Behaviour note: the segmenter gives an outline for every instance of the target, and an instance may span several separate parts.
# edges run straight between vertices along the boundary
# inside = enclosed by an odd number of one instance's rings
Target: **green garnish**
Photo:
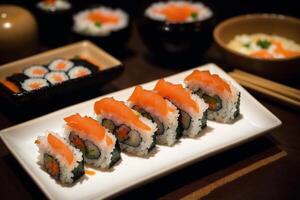
[[[194,12],[190,14],[192,15],[190,16],[194,19],[192,20],[196,20],[198,16],[199,15],[195,12]]]
[[[265,39],[263,40],[258,40],[256,44],[258,46],[264,49],[268,49],[271,44],[271,42]]]
[[[99,22],[95,22],[95,26],[99,28],[103,25]]]
[[[250,43],[247,43],[242,45],[245,46],[243,47],[250,48]]]

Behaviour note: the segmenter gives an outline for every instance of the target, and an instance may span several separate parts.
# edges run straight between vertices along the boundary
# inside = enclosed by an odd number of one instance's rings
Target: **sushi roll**
[[[124,11],[120,9],[116,9],[103,6],[93,8],[84,10],[79,12],[74,15],[73,20],[74,22],[73,31],[79,39],[88,39],[94,42],[99,45],[104,46],[111,49],[114,45],[117,50],[121,45],[121,47],[126,43],[129,38],[130,34],[130,29],[129,18],[128,14]]]
[[[39,149],[38,162],[42,167],[49,175],[58,181],[64,184],[71,184],[82,176],[84,175],[84,167],[83,156],[81,152],[69,144],[62,138],[54,132],[49,132],[44,136],[39,136],[35,142]]]
[[[48,66],[48,68],[52,71],[59,71],[66,72],[71,69],[74,65],[75,64],[71,61],[64,59],[55,59],[55,60],[51,62]]]
[[[72,20],[72,5],[69,1],[65,0],[43,0],[37,2],[35,9],[35,14],[38,21],[39,29],[42,42],[48,45],[55,45],[67,42],[67,37],[71,30]]]
[[[97,115],[97,118],[100,123],[114,134],[115,134],[120,144],[121,149],[125,151],[139,156],[143,156],[147,155],[150,150],[155,147],[155,133],[157,129],[155,124],[146,118],[140,115],[135,111],[129,108],[124,102],[118,101],[112,98],[104,98],[94,103],[94,110]]]
[[[179,126],[182,130],[183,135],[190,137],[194,137],[200,134],[202,129],[206,126],[207,117],[206,116],[206,112],[208,105],[201,99],[196,95],[192,94],[189,90],[185,89],[181,84],[173,84],[162,79],[157,82],[157,83],[154,89],[159,94],[173,103],[179,110]]]
[[[70,78],[70,79],[74,79],[90,75],[92,74],[91,70],[86,67],[82,66],[75,66],[77,67],[73,67],[68,73],[68,74]]]
[[[75,147],[83,153],[85,162],[92,165],[96,167],[101,167],[102,169],[106,169],[114,165],[120,158],[120,150],[117,141],[116,137],[98,123],[98,121],[86,116],[82,117],[78,114],[74,114],[65,118],[66,124],[65,132],[67,140]]]
[[[47,73],[45,77],[45,79],[53,85],[61,84],[62,83],[70,79],[69,78],[66,74],[67,73],[61,72],[49,72],[51,73]]]
[[[165,144],[170,146],[174,144],[178,138],[180,133],[177,133],[178,129],[178,121],[179,113],[176,107],[169,101],[165,99],[156,92],[155,91],[145,90],[140,86],[137,86],[134,91],[131,95],[128,100],[130,107],[138,112],[143,116],[147,118],[153,122],[157,124],[157,129],[155,133],[156,135],[156,140],[158,144]]]
[[[49,84],[46,79],[38,78],[30,78],[28,79],[27,79],[23,82],[21,83],[22,87],[23,90],[29,92],[36,90],[38,90],[49,86]]]
[[[197,52],[204,51],[210,44],[212,40],[211,34],[215,23],[213,11],[207,6],[200,2],[182,1],[183,0],[176,1],[173,0],[169,1],[164,1],[154,2],[145,9],[144,14],[139,24],[139,30],[143,40],[152,53],[160,58],[169,57],[177,60],[184,59],[188,56],[197,58],[198,56]],[[159,59],[160,63],[163,59]]]
[[[185,78],[185,83],[189,89],[193,91],[193,93],[200,97],[204,99],[205,102],[209,105],[208,112],[208,119],[213,120],[220,122],[230,122],[234,119],[239,115],[240,97],[240,92],[229,82],[223,79],[219,75],[206,71],[195,70]]]
[[[25,75],[31,78],[42,78],[48,73],[48,69],[43,66],[39,65],[33,65],[35,66],[31,66],[25,69],[23,72]]]

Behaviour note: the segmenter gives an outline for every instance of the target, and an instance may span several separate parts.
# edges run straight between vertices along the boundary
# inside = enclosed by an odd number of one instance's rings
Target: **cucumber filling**
[[[115,125],[112,120],[104,119],[102,121],[102,125],[112,133],[113,133],[115,129]]]
[[[137,147],[139,146],[142,140],[138,132],[134,130],[132,130],[128,133],[128,137],[124,142],[124,143],[130,146]]]
[[[158,118],[154,117],[149,113],[142,108],[136,105],[131,108],[135,110],[138,112],[144,117],[148,119],[157,124],[157,131],[154,133],[157,135],[162,135],[164,132],[164,126],[163,124]]]
[[[207,103],[209,107],[208,109],[211,111],[219,111],[222,107],[222,101],[220,97],[216,95],[212,96],[209,95],[205,93],[200,89],[194,92],[194,94],[195,94],[201,98],[203,98],[205,102],[206,103]]]
[[[58,161],[52,156],[46,153],[44,155],[44,166],[46,170],[50,175],[52,178],[53,176],[53,178],[58,180],[60,176],[60,167]]]
[[[203,94],[202,98],[203,98],[206,103],[207,103],[209,107],[208,109],[212,111],[219,111],[222,107],[222,101],[219,96],[215,95],[214,96],[210,96],[206,94]]]
[[[85,140],[84,142],[86,147],[85,156],[89,159],[97,159],[99,158],[101,154],[100,151],[97,146],[90,141],[89,140]]]

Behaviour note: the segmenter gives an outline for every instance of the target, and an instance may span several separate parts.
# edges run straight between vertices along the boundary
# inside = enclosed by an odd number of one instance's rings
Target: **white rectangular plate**
[[[214,64],[208,64],[198,68],[201,69],[208,69],[219,74],[226,79],[231,81],[241,92],[241,116],[234,124],[223,124],[209,121],[204,135],[195,139],[182,138],[179,143],[171,147],[161,146],[157,146],[157,153],[147,159],[122,154],[122,161],[109,172],[96,171],[96,175],[92,176],[87,176],[77,183],[72,187],[64,187],[58,184],[44,171],[40,167],[37,163],[38,150],[34,142],[37,136],[44,134],[44,130],[50,130],[62,132],[64,123],[63,118],[67,116],[78,112],[83,115],[89,115],[93,116],[93,104],[98,98],[87,101],[52,113],[44,116],[4,130],[0,132],[2,139],[13,154],[20,163],[50,199],[101,199],[138,185],[191,163],[202,159],[258,136],[280,125],[282,122],[264,107],[222,70]],[[121,100],[127,100],[133,89],[133,87],[106,95]],[[174,83],[182,83],[183,79],[193,70],[189,70],[166,78],[165,79]],[[152,89],[157,81],[155,81],[141,85],[148,89]]]

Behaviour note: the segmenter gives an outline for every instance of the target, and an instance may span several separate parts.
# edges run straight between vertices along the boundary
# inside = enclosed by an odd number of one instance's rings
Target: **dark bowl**
[[[263,33],[268,34],[275,34],[293,40],[300,45],[300,21],[299,19],[287,16],[274,14],[249,14],[231,18],[224,21],[217,25],[213,33],[214,39],[220,50],[225,61],[231,66],[272,79],[279,80],[295,79],[300,77],[300,56],[290,57],[292,58],[276,59],[261,59],[242,54],[227,47],[228,42],[233,39],[236,35],[243,34]]]
[[[154,56],[165,57],[180,58],[188,56],[197,56],[201,54],[211,44],[212,40],[211,34],[215,23],[215,17],[213,16],[207,19],[206,20],[188,23],[183,23],[177,24],[153,20],[145,16],[143,16],[139,23],[139,31],[142,38],[145,44]]]

